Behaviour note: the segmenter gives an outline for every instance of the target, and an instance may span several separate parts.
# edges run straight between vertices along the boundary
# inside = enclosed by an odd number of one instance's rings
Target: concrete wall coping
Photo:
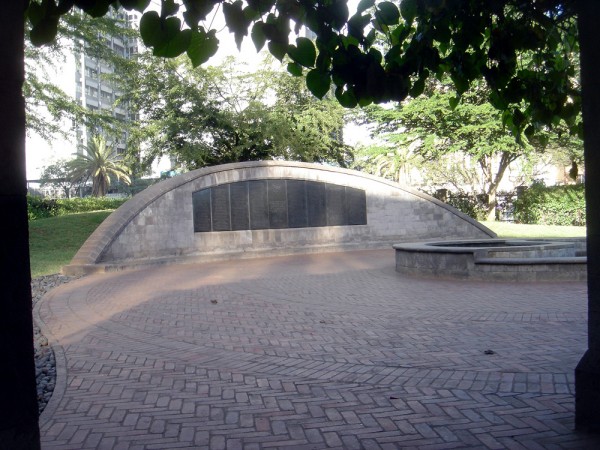
[[[587,265],[587,257],[541,257],[537,258],[475,258],[475,264],[502,265],[555,265],[559,264],[570,265],[576,264]]]
[[[417,242],[394,244],[393,249],[398,250],[422,253],[440,253],[467,254],[471,253],[475,254],[483,252],[495,252],[528,251],[542,249],[553,249],[570,248],[577,239],[571,238],[564,240],[540,239],[496,239],[490,240],[458,240]],[[483,244],[480,246],[466,245],[462,246],[459,244]],[[506,244],[505,246],[497,245],[498,244]]]

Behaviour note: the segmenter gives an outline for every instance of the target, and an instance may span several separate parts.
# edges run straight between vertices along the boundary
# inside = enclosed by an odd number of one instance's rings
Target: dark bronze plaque
[[[306,182],[302,180],[288,180],[287,183],[288,218],[288,226],[292,228],[308,227],[308,217],[306,197]]]
[[[326,186],[326,206],[327,226],[337,226],[346,224],[345,211],[344,205],[345,189],[343,186],[328,184]]]
[[[364,190],[321,182],[302,180],[269,179],[263,180],[243,181],[220,185],[194,192],[192,196],[194,232],[293,228],[350,225],[362,225],[367,224],[366,195]]]
[[[269,228],[275,229],[280,228],[288,228],[287,207],[286,180],[268,180],[268,196],[269,218]]]
[[[193,201],[193,212],[194,232],[211,232],[211,218],[210,195],[210,189],[205,189],[193,193],[192,197]]]
[[[307,182],[306,186],[307,198],[308,220],[308,226],[312,227],[327,226],[327,221],[325,207],[325,183],[315,182]]]
[[[248,230],[250,225],[249,218],[248,187],[248,182],[239,182],[230,184],[231,219],[231,230]]]
[[[267,181],[265,180],[248,181],[248,183],[250,218],[250,229],[269,229],[269,216],[267,199]]]
[[[231,230],[230,212],[229,189],[229,184],[217,186],[211,188],[212,219],[212,231],[227,231]]]
[[[349,225],[367,225],[366,202],[366,195],[364,190],[348,187],[346,187],[345,196],[345,215],[347,219],[346,224]]]

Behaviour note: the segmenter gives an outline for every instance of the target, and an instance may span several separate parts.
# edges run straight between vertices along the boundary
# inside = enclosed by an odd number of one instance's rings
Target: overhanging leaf
[[[243,9],[243,11],[244,15],[247,20],[247,23],[249,23],[260,18],[261,16],[260,11],[258,11],[252,7],[248,6]]]
[[[458,105],[460,101],[460,98],[458,97],[451,97],[449,100],[449,105],[452,110],[455,110]]]
[[[143,14],[141,18],[139,28],[143,43],[148,47],[153,46],[157,40],[158,36],[160,33],[160,17],[156,11],[150,11]]]
[[[288,46],[284,44],[276,43],[278,42],[271,41],[268,45],[269,52],[277,59],[281,62],[286,54]]]
[[[322,99],[329,90],[331,81],[328,73],[321,72],[315,68],[307,73],[306,79],[307,87],[317,98]]]
[[[50,17],[51,18],[45,18],[38,22],[31,30],[30,35],[30,39],[33,45],[39,46],[51,42],[55,38],[57,34],[58,24],[58,19],[54,19]]]
[[[170,58],[177,57],[188,50],[192,37],[192,30],[186,29],[178,32],[170,39],[158,43],[154,48],[153,54],[156,56],[160,56]]]
[[[216,30],[210,30],[207,34],[202,27],[199,31],[192,33],[191,41],[187,50],[187,54],[192,62],[193,67],[197,67],[210,59],[217,51],[219,42],[216,36]]]
[[[413,21],[416,16],[417,12],[417,4],[416,0],[402,0],[400,4],[400,12],[405,21],[409,23]]]
[[[304,37],[300,37],[296,39],[297,46],[291,45],[288,46],[287,52],[293,61],[305,67],[313,67],[315,63],[316,57],[316,50],[313,43],[310,39]]]
[[[258,53],[263,48],[266,41],[266,37],[264,33],[264,22],[256,22],[253,27],[251,34],[251,38]]]
[[[31,24],[35,27],[44,17],[47,13],[48,7],[50,4],[47,2],[41,3],[31,2],[28,7],[27,11],[27,15]]]
[[[174,2],[176,1],[172,0],[163,0],[161,4],[161,10],[162,8],[161,15],[164,17],[175,15],[179,9],[179,5]]]
[[[364,29],[370,22],[372,18],[369,14],[365,15],[355,14],[357,15],[352,16],[348,22],[348,30],[350,35],[359,38],[363,38]]]
[[[112,0],[97,0],[94,2],[87,2],[83,5],[81,7],[86,13],[93,17],[102,17],[107,13],[110,6],[113,2]]]
[[[451,78],[455,86],[457,93],[460,95],[467,91],[469,89],[470,85],[469,81],[463,75],[456,73],[455,73],[451,75]]]
[[[414,98],[415,98],[422,94],[424,90],[425,86],[425,80],[421,78],[418,78],[413,84],[409,92],[410,96]]]
[[[316,68],[322,71],[327,71],[330,69],[331,65],[331,59],[330,55],[325,52],[321,51],[318,56],[316,60]]]
[[[332,0],[327,8],[327,14],[330,18],[330,24],[334,29],[339,30],[345,26],[348,20],[349,15],[349,11],[348,6],[346,0]],[[328,2],[323,2],[326,4]]]
[[[205,20],[207,15],[211,12],[214,7],[216,0],[186,0],[186,10],[183,14],[184,19],[188,25],[192,28],[196,27],[199,21]]]
[[[341,88],[336,88],[335,95],[340,104],[344,107],[349,108],[354,108],[358,103],[358,102],[354,93],[352,90],[347,90],[345,91]]]
[[[358,5],[357,8],[357,13],[359,14],[374,6],[375,4],[375,0],[361,0]]]
[[[242,9],[242,2],[239,0],[231,4],[227,2],[222,4],[225,21],[227,26],[232,33],[234,33],[234,37],[238,49],[240,49],[243,38],[248,32],[249,21]]]
[[[303,72],[302,66],[294,62],[290,62],[287,66],[287,70],[291,75],[296,76],[302,76]]]
[[[377,5],[377,11],[376,16],[383,24],[388,25],[394,25],[399,22],[400,14],[396,5],[390,2],[382,2]]]
[[[130,10],[133,9],[139,12],[143,12],[146,9],[150,2],[150,0],[120,0],[121,5],[126,9]]]

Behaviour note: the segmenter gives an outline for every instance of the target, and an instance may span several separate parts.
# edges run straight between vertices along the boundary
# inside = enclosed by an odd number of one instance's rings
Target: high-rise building
[[[135,118],[135,112],[131,111],[127,102],[119,100],[123,94],[119,86],[111,76],[115,74],[116,68],[110,62],[87,51],[86,42],[82,41],[75,46],[75,97],[78,103],[92,111],[98,111],[111,116],[123,123]],[[103,34],[99,36],[106,48],[118,57],[129,58],[137,54],[139,43],[137,37],[123,33],[111,35]],[[101,134],[121,153],[125,151],[128,137],[126,131],[122,131],[116,137],[107,130],[99,129],[90,129],[84,126],[76,126],[76,138],[77,152],[81,153],[87,146],[88,140],[92,134]],[[109,13],[109,17],[116,20],[119,25],[126,29],[135,29],[139,21],[139,15],[120,9]]]

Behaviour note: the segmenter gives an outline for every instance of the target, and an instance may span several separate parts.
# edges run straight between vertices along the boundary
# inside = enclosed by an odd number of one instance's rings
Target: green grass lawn
[[[489,228],[502,238],[506,237],[515,238],[554,238],[577,237],[586,237],[586,227],[580,226],[557,226],[539,225],[517,224],[506,222],[482,222],[482,224]]]
[[[68,264],[78,250],[89,236],[97,227],[112,211],[99,211],[95,212],[73,214],[31,221],[29,223],[30,245],[30,255],[32,278],[60,272],[62,266]]]

